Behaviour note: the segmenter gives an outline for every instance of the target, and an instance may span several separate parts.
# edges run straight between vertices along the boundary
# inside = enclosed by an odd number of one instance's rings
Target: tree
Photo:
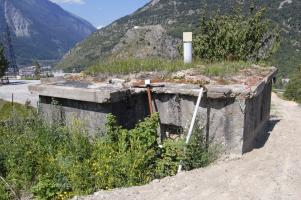
[[[8,62],[5,57],[4,53],[4,49],[2,45],[0,43],[0,77],[3,77],[5,74],[5,72],[8,68]]]
[[[193,44],[195,56],[211,62],[216,61],[231,60],[229,61],[237,60],[257,62],[260,61],[265,60],[278,50],[280,42],[279,41],[279,34],[277,29],[272,27],[270,22],[264,18],[265,9],[255,12],[252,9],[248,15],[241,14],[243,13],[239,10],[233,15],[222,15],[216,14],[210,17],[202,17],[200,27],[196,34]]]
[[[35,70],[35,78],[40,79],[41,73],[41,66],[38,61],[36,61],[34,62]]]

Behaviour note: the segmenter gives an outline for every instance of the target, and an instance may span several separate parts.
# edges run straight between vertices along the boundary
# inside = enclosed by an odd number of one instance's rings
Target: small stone
[[[111,84],[122,84],[126,82],[124,79],[123,79],[113,78],[115,79],[110,79],[108,82]]]

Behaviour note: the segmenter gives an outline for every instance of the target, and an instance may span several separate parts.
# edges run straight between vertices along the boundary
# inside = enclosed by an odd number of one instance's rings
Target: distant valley
[[[11,33],[12,42],[16,56],[17,62],[20,65],[31,63],[34,60],[58,60],[71,48],[78,42],[80,42],[97,29],[90,24],[90,23],[62,9],[62,8],[48,0],[0,0],[0,41],[3,42],[6,40],[6,30],[8,26]]]

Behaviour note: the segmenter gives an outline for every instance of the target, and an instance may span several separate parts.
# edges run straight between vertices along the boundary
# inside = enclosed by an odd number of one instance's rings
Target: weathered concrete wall
[[[58,105],[52,105],[53,98],[45,96],[40,96],[40,111],[46,120],[55,122],[62,121],[70,126],[75,119],[80,119],[86,126],[91,133],[102,131],[108,114],[111,113],[117,117],[119,123],[123,126],[131,129],[138,121],[143,119],[150,114],[148,112],[147,95],[142,93],[142,94],[132,96],[129,98],[120,102],[103,104],[71,100],[59,98],[54,98]],[[239,103],[234,98],[216,99],[212,99],[204,97],[199,108],[199,122],[203,128],[204,132],[210,140],[218,141],[220,143],[224,144],[229,151],[237,153],[241,153],[243,138],[244,116]],[[174,127],[185,130],[189,128],[190,123],[196,103],[197,97],[193,96],[174,94],[153,94],[154,101],[153,104],[156,112],[160,114],[160,123],[162,127],[161,135],[164,136],[168,132],[172,132],[171,127]]]
[[[56,98],[45,96],[40,96],[39,110],[43,117],[49,121],[54,122],[62,122],[67,125],[71,125],[74,119],[80,120],[87,128],[93,135],[96,132],[103,131],[104,126],[107,117],[110,113],[117,117],[118,123],[127,128],[133,128],[138,121],[145,118],[148,114],[148,108],[146,103],[148,98],[144,95],[140,94],[138,95],[134,95],[130,97],[119,102],[102,104],[92,102],[88,102],[66,99],[60,98]],[[54,102],[55,99],[55,105]]]
[[[208,98],[205,96],[202,101],[198,113],[198,119],[201,127],[209,140],[224,144],[229,151],[237,153],[241,153],[243,138],[244,116],[243,112],[241,110],[239,102],[235,101],[235,98],[215,99]],[[197,97],[193,96],[172,94],[160,94],[155,96],[155,106],[160,116],[160,121],[163,125],[172,125],[181,127],[185,130],[188,130],[192,117]]]
[[[250,87],[243,84],[229,85],[210,85],[205,87],[206,91],[200,105],[198,114],[200,123],[208,140],[217,142],[223,144],[228,152],[241,154],[249,151],[257,147],[265,132],[270,113],[271,101],[272,79],[275,75],[276,71],[273,72],[254,86]],[[96,88],[91,88],[87,85],[78,83],[57,83],[38,86],[32,89],[40,93],[40,111],[48,121],[62,121],[69,125],[72,123],[73,119],[80,119],[87,127],[92,134],[96,131],[103,130],[107,115],[111,113],[117,117],[119,123],[126,128],[132,128],[140,120],[142,120],[149,115],[147,94],[144,88],[128,88],[121,85],[114,85],[102,84]],[[169,83],[164,83],[164,87],[154,87],[152,93],[154,110],[160,114],[161,135],[163,139],[168,133],[175,133],[179,130],[183,131],[187,130],[190,124],[200,88],[200,86],[196,85]],[[58,105],[53,105],[52,99],[55,99]]]
[[[272,82],[270,82],[263,88],[262,92],[250,99],[246,99],[245,106],[244,130],[243,137],[244,142],[243,147],[243,153],[250,151],[254,148],[256,148],[260,146],[265,137],[270,116],[271,102]]]

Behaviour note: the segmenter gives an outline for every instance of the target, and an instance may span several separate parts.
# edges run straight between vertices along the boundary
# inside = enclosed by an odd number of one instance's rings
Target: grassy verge
[[[199,61],[195,61],[190,64],[184,64],[182,60],[168,60],[151,58],[145,59],[138,59],[131,58],[123,60],[108,60],[102,61],[95,65],[90,67],[85,71],[87,74],[94,75],[105,73],[112,74],[124,74],[135,73],[143,71],[145,72],[152,71],[162,71],[171,73],[172,72],[193,68],[198,69],[205,75],[212,76],[219,76],[235,74],[240,70],[251,66],[251,63],[240,61],[232,62],[228,62],[208,63]]]
[[[16,103],[13,104],[13,106],[11,102],[9,102],[5,101],[0,99],[0,121],[7,120],[11,117],[13,112],[15,112],[15,114],[21,117],[27,117],[35,110],[32,108],[30,108],[20,104]]]

